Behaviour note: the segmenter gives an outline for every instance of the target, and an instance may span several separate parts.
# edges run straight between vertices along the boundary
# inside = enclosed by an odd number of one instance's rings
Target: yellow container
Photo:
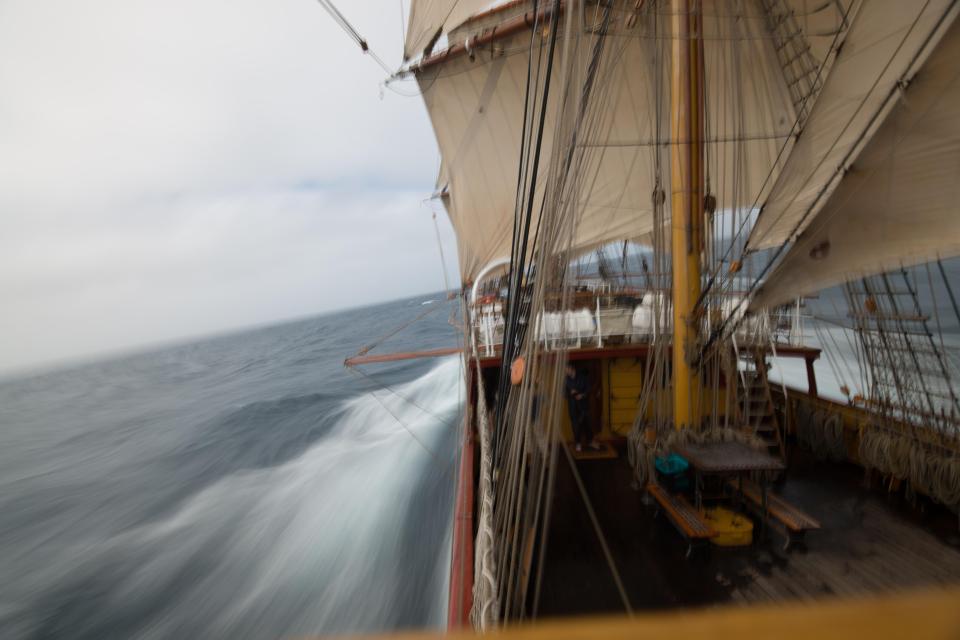
[[[710,539],[714,545],[730,547],[751,545],[752,541],[753,524],[751,520],[743,515],[722,507],[705,509],[704,516],[708,523],[714,530],[717,535]]]

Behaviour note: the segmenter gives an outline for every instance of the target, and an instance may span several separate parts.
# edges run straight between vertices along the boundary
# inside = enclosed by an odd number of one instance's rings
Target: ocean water
[[[445,623],[452,511],[463,394],[460,358],[409,361],[364,367],[372,379],[346,371],[341,362],[359,348],[426,311],[437,309],[381,346],[380,351],[456,346],[457,332],[448,322],[450,305],[436,295],[353,310],[0,382],[0,638],[259,638],[441,626]]]

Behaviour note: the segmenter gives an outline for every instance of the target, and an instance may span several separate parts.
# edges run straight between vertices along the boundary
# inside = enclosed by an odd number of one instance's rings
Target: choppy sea
[[[459,333],[449,322],[450,306],[438,293],[48,371],[0,379],[0,639],[67,638],[208,638],[253,639],[444,626],[457,449],[464,392],[460,359],[412,360],[362,367],[363,374],[343,368],[344,357],[424,315],[376,348],[384,352],[456,346]],[[804,342],[834,351],[816,363],[821,393],[841,399],[842,384],[857,391],[857,353],[845,323],[841,291],[824,291],[807,311],[826,320],[817,333],[804,331]],[[931,285],[920,301],[931,310],[953,357],[960,352],[960,321],[947,294]],[[806,378],[801,361],[778,358],[771,377],[802,388]],[[960,262],[946,263],[953,282],[960,281]]]
[[[0,638],[267,638],[444,626],[457,449],[463,393],[460,359],[416,360],[364,367],[367,377],[347,371],[343,358],[422,313],[437,309],[379,347],[384,351],[456,346],[457,332],[448,322],[449,306],[438,294],[363,308],[0,381]]]

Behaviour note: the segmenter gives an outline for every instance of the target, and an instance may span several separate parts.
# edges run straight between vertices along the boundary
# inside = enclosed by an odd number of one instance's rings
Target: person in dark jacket
[[[575,448],[579,453],[585,446],[598,451],[600,447],[594,438],[592,427],[590,423],[589,400],[590,383],[587,375],[584,371],[579,371],[569,362],[566,367],[565,388],[571,425],[576,443]]]

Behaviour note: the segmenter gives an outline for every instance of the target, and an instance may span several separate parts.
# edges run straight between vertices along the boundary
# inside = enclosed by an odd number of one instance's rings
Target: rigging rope
[[[508,307],[508,314],[502,351],[500,390],[496,407],[495,422],[497,426],[494,442],[494,451],[498,450],[498,439],[496,435],[501,429],[507,389],[508,369],[516,354],[517,344],[515,334],[520,320],[519,315],[521,292],[535,193],[540,162],[553,65],[558,33],[560,0],[555,0],[552,18],[548,57],[546,67],[543,92],[529,184],[529,195],[526,202],[526,209],[520,234],[519,251],[511,256],[510,271],[511,282],[507,301]]]
[[[957,2],[954,0],[939,17],[935,25],[926,36],[923,43],[918,47],[899,82],[893,84],[884,99],[874,112],[859,135],[857,143],[851,146],[839,164],[840,169],[849,167],[855,154],[859,151],[860,142],[875,126],[877,122],[886,111],[889,103],[909,88],[911,78],[907,76],[913,69],[953,10]],[[763,279],[780,257],[807,220],[817,208],[822,198],[830,192],[830,187],[834,184],[837,175],[842,176],[846,173],[838,170],[830,180],[820,188],[810,205],[792,228],[784,241],[779,245],[751,284],[745,295],[747,299],[751,297]],[[701,357],[726,330],[731,318],[727,318],[716,331],[713,331],[701,350]],[[919,12],[896,48],[897,53],[909,37],[918,23],[929,1],[924,3],[924,9]],[[862,99],[857,111],[865,104],[871,92],[867,92]],[[884,67],[884,71],[892,64],[893,55]],[[809,182],[815,173],[811,172],[805,182]],[[879,74],[873,85],[879,82]],[[735,324],[740,324],[738,319]]]
[[[367,42],[342,14],[336,7],[331,0],[317,0],[320,5],[324,8],[338,26],[360,47],[364,54],[368,55],[389,75],[393,75],[393,70],[385,64],[383,60],[370,48]]]
[[[388,412],[394,419],[422,449],[430,455],[434,463],[439,464],[440,460],[437,454],[419,438],[409,425],[402,420],[393,410],[389,408],[382,398],[377,395],[374,390],[369,393],[387,413]],[[412,405],[416,406],[426,413],[439,419],[436,415],[425,409],[408,398],[406,398],[392,389],[383,385],[386,389],[398,397]],[[361,375],[373,380],[370,376],[355,368],[349,367],[347,369],[356,375]]]
[[[357,356],[361,356],[365,355],[388,339],[396,335],[408,327],[412,325],[439,309],[443,308],[443,304],[430,305],[431,306],[411,320],[403,323],[391,331],[372,342],[360,348],[356,354]]]
[[[618,592],[627,615],[632,617],[633,611],[627,594],[601,526],[594,510],[590,499],[577,468],[569,447],[561,445],[587,512],[597,537],[612,577],[616,585]]]

